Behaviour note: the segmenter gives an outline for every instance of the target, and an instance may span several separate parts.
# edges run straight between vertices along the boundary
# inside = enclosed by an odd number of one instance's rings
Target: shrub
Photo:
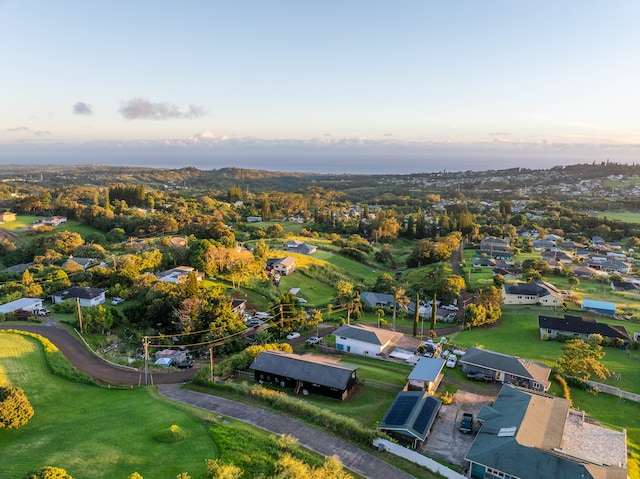
[[[73,479],[65,470],[60,468],[50,466],[46,466],[41,468],[31,471],[27,473],[23,476],[23,479]]]
[[[569,401],[570,405],[572,404],[571,393],[569,386],[567,382],[564,377],[556,373],[555,378],[558,383],[559,383],[563,390],[563,397]]]
[[[34,414],[34,411],[22,389],[21,388],[5,387],[0,386],[0,428],[5,428],[16,429],[26,424]]]
[[[71,364],[67,358],[59,351],[57,347],[46,338],[37,334],[29,332],[17,330],[0,330],[0,333],[7,333],[18,334],[36,339],[42,344],[45,354],[45,359],[50,370],[53,374],[75,382],[92,385],[96,384],[95,380],[88,375],[81,372]]]

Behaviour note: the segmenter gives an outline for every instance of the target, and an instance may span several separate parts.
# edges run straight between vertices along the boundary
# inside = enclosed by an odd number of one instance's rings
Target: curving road
[[[375,455],[356,447],[322,431],[303,424],[294,418],[277,414],[249,405],[181,388],[179,383],[189,380],[195,374],[194,370],[153,373],[149,378],[149,384],[159,384],[159,392],[167,398],[238,419],[277,434],[290,434],[298,439],[300,444],[323,455],[338,455],[344,466],[367,478],[374,479],[415,479],[414,477],[385,462]],[[28,324],[0,324],[0,329],[14,329],[35,333],[47,338],[65,355],[74,366],[103,383],[125,385],[145,385],[144,371],[135,371],[118,368],[105,362],[86,349],[79,340],[58,325],[54,319],[47,324],[40,325]]]
[[[0,329],[15,329],[35,333],[47,338],[62,352],[77,369],[91,376],[99,382],[104,384],[137,386],[146,384],[144,370],[134,370],[127,368],[119,368],[108,363],[97,357],[81,344],[80,340],[59,326],[53,321],[46,324],[0,324]],[[158,384],[164,384],[181,383],[192,378],[196,370],[179,371],[172,369],[165,372],[159,372],[149,373],[147,380],[149,385]]]

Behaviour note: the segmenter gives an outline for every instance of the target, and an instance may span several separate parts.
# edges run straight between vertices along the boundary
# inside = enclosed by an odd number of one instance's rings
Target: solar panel
[[[423,434],[430,423],[436,407],[438,405],[438,401],[431,397],[427,397],[425,401],[421,408],[416,420],[414,423],[414,428],[418,433]]]
[[[389,410],[383,421],[387,425],[401,425],[405,424],[415,405],[419,398],[418,396],[398,396],[390,411]]]

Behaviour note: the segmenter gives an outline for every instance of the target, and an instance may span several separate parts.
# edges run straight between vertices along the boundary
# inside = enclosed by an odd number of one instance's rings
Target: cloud
[[[512,134],[509,132],[502,131],[499,131],[495,132],[491,132],[490,131],[489,136],[509,136]]]
[[[83,102],[77,102],[77,103],[73,105],[73,114],[78,115],[84,115],[88,116],[93,115],[93,111],[92,106],[87,104]]]
[[[177,106],[167,103],[157,103],[151,102],[143,98],[138,97],[122,103],[119,112],[124,118],[129,120],[142,119],[163,120],[178,119],[189,119],[200,118],[206,114],[205,110],[201,107],[196,105],[189,105],[187,110],[183,111]]]
[[[33,131],[33,135],[36,136],[41,137],[50,135],[52,133],[49,131],[44,130],[40,131]]]
[[[8,128],[3,131],[12,133],[17,132],[25,132],[30,131],[30,128],[22,126],[23,127],[9,128]]]
[[[9,128],[8,128],[3,131],[10,133],[30,133],[31,135],[40,137],[50,135],[51,133],[50,131],[42,130],[33,130],[30,128],[22,126],[23,127]]]

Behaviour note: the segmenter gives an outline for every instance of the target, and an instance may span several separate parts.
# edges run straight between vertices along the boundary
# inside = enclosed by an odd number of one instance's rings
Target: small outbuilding
[[[22,298],[0,305],[0,313],[6,314],[16,312],[21,310],[26,311],[30,313],[43,309],[43,300],[38,298]]]
[[[385,350],[389,351],[403,335],[402,333],[390,331],[384,329],[361,325],[343,325],[337,329],[332,333],[336,339],[336,347],[339,351],[368,356],[382,355]]]
[[[407,390],[425,391],[429,393],[434,393],[442,380],[444,376],[442,371],[446,360],[439,358],[432,358],[422,357],[408,376]]]
[[[615,315],[616,311],[616,306],[614,303],[601,301],[590,300],[584,299],[582,302],[582,309],[585,311],[592,311],[601,314],[611,316]]]
[[[264,351],[259,354],[250,367],[254,372],[255,381],[272,383],[284,387],[293,387],[295,394],[309,392],[343,400],[347,398],[350,392],[356,384],[357,378],[356,373],[357,367],[338,363],[339,358],[311,353],[301,354],[287,353],[279,351]]]
[[[394,401],[379,424],[378,429],[387,433],[398,440],[415,448],[420,447],[428,436],[432,425],[442,404],[441,400],[423,391],[400,391]]]

